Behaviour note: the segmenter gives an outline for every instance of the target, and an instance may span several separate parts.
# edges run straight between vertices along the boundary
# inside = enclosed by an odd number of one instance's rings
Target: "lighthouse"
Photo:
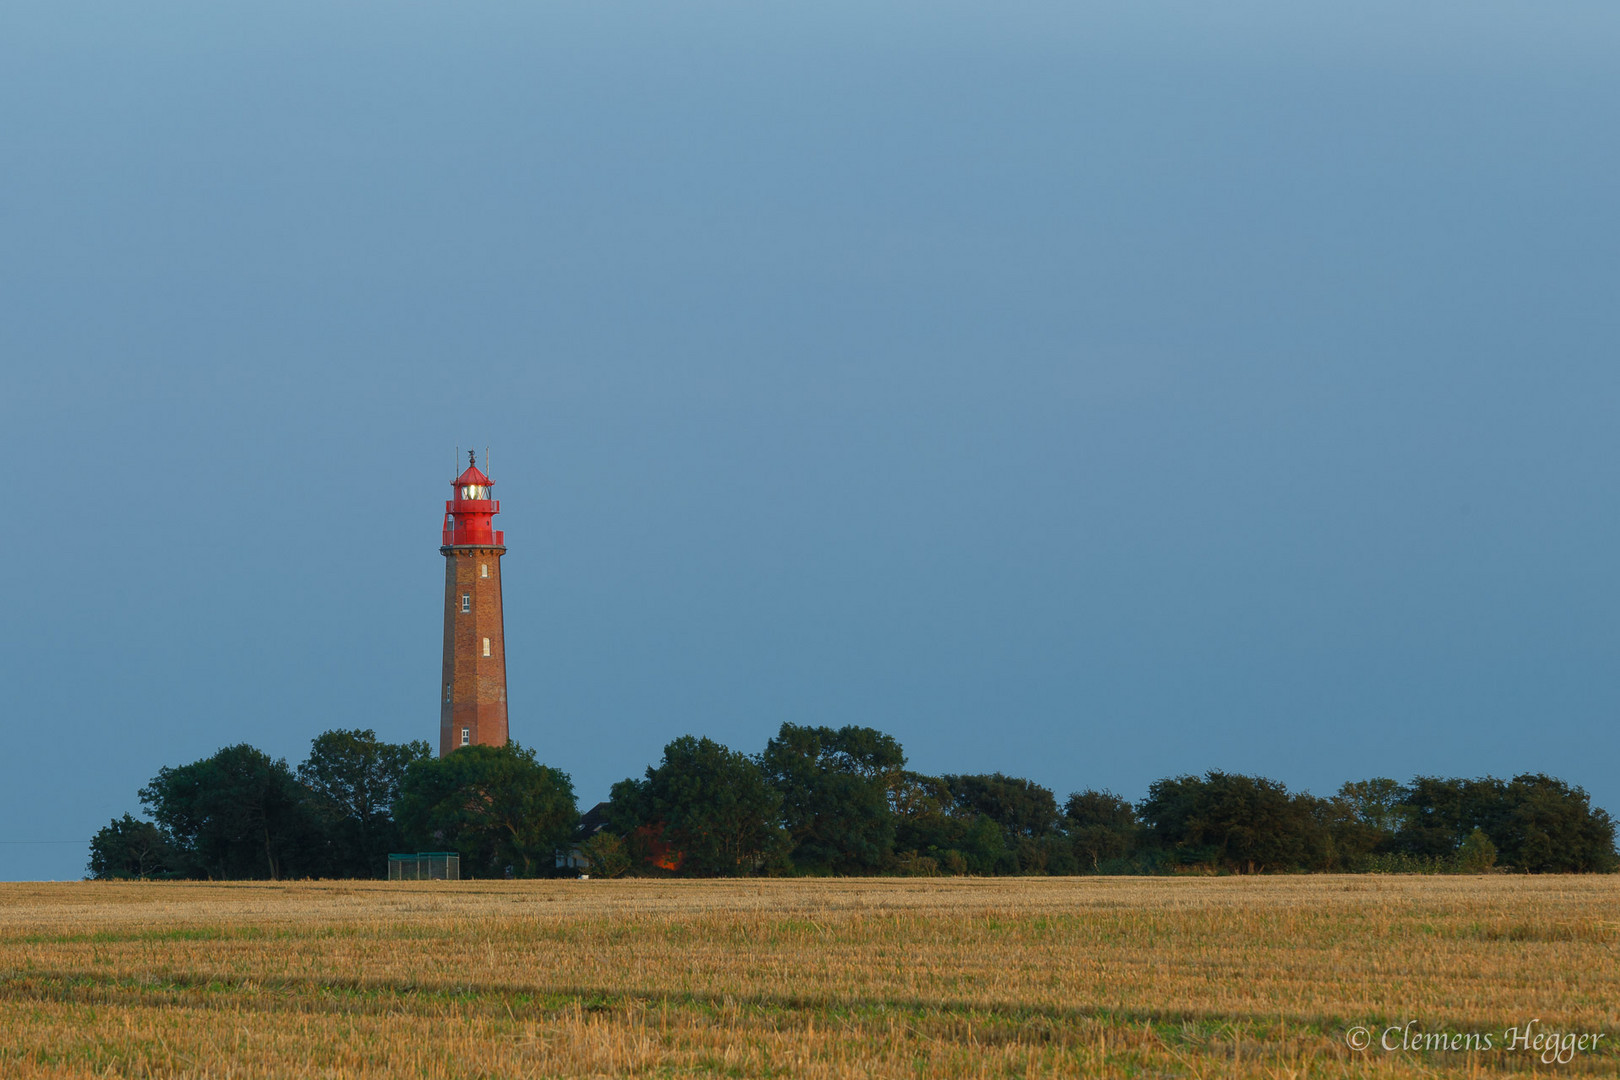
[[[452,498],[446,502],[440,551],[446,560],[443,669],[441,685],[440,757],[469,744],[504,746],[508,741],[508,728],[501,571],[501,559],[506,551],[503,532],[493,530],[493,516],[499,512],[499,502],[492,497],[493,480],[477,468],[475,454],[470,450],[468,467],[452,483]]]

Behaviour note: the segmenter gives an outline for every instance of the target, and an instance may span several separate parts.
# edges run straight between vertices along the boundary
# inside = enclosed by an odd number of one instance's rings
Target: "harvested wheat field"
[[[959,879],[345,883],[97,883],[0,885],[0,1076],[435,1077],[603,1076],[1016,1077],[1284,1077],[1620,1074],[1620,877],[1293,877],[1243,879]],[[1566,1054],[1503,1045],[1539,1017],[1531,1036],[1603,1034]],[[1424,1037],[1475,1042],[1476,1049],[1424,1049]],[[1366,1028],[1369,1050],[1351,1049],[1356,1027]]]

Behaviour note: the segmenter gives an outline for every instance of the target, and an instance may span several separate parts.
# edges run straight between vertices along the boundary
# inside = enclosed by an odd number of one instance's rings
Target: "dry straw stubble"
[[[1548,1029],[1618,1031],[1620,879],[1608,877],[1295,877],[1204,879],[953,879],[387,883],[89,883],[0,886],[0,1075],[24,1078],[91,1074],[261,1077],[382,1076],[1387,1076],[1548,1073],[1526,1053],[1352,1052],[1344,1031],[1417,1021],[1428,1030],[1496,1032],[1539,1016]],[[1613,1041],[1553,1069],[1566,1074],[1617,1075],[1620,1063]]]

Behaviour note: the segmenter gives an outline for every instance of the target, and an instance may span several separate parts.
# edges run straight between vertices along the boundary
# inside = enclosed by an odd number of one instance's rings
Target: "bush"
[[[1458,872],[1471,874],[1487,872],[1496,864],[1497,850],[1482,829],[1476,827],[1462,843],[1455,858],[1455,865]]]
[[[933,857],[919,855],[916,851],[907,851],[896,857],[894,865],[894,872],[902,876],[927,877],[938,876],[940,872],[939,861]]]
[[[579,844],[579,851],[587,863],[587,870],[593,877],[614,878],[623,875],[630,867],[630,855],[623,838],[603,829]]]

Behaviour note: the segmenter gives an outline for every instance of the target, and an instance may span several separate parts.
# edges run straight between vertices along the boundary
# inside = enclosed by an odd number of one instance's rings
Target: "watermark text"
[[[1352,1050],[1367,1051],[1376,1046],[1384,1052],[1500,1052],[1529,1054],[1546,1064],[1567,1064],[1578,1054],[1596,1051],[1608,1034],[1600,1032],[1561,1031],[1545,1028],[1539,1018],[1501,1030],[1459,1031],[1428,1031],[1416,1020],[1389,1026],[1376,1033],[1370,1028],[1358,1026],[1347,1029],[1345,1039]]]

